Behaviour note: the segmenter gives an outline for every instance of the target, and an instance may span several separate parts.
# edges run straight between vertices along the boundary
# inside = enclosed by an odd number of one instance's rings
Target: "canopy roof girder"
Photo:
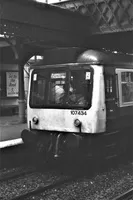
[[[106,33],[122,31],[133,31],[133,1],[131,0],[76,0],[72,0],[68,2],[59,3],[58,5],[63,8],[79,12],[83,15],[88,17],[89,18],[93,21],[93,27],[96,27],[98,31],[98,32],[95,33]]]
[[[20,37],[25,38],[25,40],[30,42],[39,41],[55,46],[74,46],[81,45],[85,37],[92,33],[89,27],[85,25],[89,23],[89,19],[76,13],[69,11],[53,6],[45,4],[41,4],[34,2],[14,0],[0,0],[1,11],[0,20],[0,34],[4,34],[13,37]]]

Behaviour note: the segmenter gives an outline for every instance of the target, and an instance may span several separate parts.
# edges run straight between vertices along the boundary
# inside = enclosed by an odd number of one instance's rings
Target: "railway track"
[[[19,168],[14,168],[14,171],[12,170],[6,173],[6,171],[5,169],[5,173],[1,174],[0,177],[0,182],[2,182],[10,180],[16,179],[25,175],[31,174],[35,172],[36,172],[36,168],[32,167],[23,167]]]
[[[20,195],[12,198],[9,200],[22,200],[27,199],[34,196],[34,200],[35,198],[35,196],[40,195],[40,194],[48,191],[49,190],[55,189],[58,188],[64,184],[70,183],[75,180],[73,177],[68,177],[70,178],[65,178],[57,181],[57,182],[50,184],[48,184],[44,186],[36,188],[36,189],[26,193]],[[46,193],[46,195],[44,197],[48,195]]]
[[[3,192],[3,195],[0,195],[0,199],[7,200],[28,200],[35,199],[39,196],[47,197],[49,191],[60,188],[60,187],[70,183],[70,185],[75,181],[82,179],[83,175],[81,173],[80,175],[76,173],[76,174],[72,173],[71,175],[65,172],[64,171],[64,175],[59,169],[55,171],[55,170],[49,168],[49,165],[44,167],[40,169],[40,168],[33,167],[31,165],[27,166],[21,167],[16,170],[15,173],[10,172],[7,174],[5,173],[2,177],[0,173],[0,183],[4,182],[3,183],[3,191],[6,189],[6,194]],[[113,200],[133,200],[133,188],[121,195],[114,198]],[[11,193],[11,195],[7,195],[7,187],[10,194],[10,191],[13,191],[14,194]],[[91,189],[91,187],[90,182],[90,180],[88,184]],[[104,177],[103,183],[105,183],[105,179]],[[125,171],[125,167],[122,171],[122,172]],[[20,184],[21,187],[19,187],[19,182]],[[38,184],[36,180],[37,180],[38,178]],[[119,193],[114,193],[115,195]]]
[[[16,187],[13,187],[13,190],[14,192],[17,185],[16,183],[22,183],[22,188],[25,183],[25,185],[23,190],[24,191],[17,194],[15,191],[16,195],[15,193],[13,196],[11,192],[11,196],[7,196],[7,194],[4,195],[6,196],[2,196],[0,197],[4,199],[17,200],[22,200],[26,199],[30,197],[36,196],[49,190],[57,188],[63,184],[68,183],[77,179],[77,177],[68,175],[63,175],[61,172],[61,174],[58,172],[45,168],[45,170],[40,170],[32,167],[27,168],[27,170],[25,166],[23,170],[22,168],[15,169],[15,172],[12,172],[12,171],[6,174],[6,171],[5,174],[2,176],[0,176],[0,183],[4,185],[8,185],[6,186],[6,190],[8,186],[9,190],[10,191],[11,191],[10,187],[12,188],[12,185]],[[36,179],[37,176],[37,179],[41,178],[42,182],[42,183],[32,188],[28,188],[26,183],[27,181],[29,185],[32,185],[32,180],[33,180],[33,185],[36,185],[34,182]]]
[[[120,195],[113,199],[114,200],[133,200],[133,188],[131,188],[131,189],[124,193]]]

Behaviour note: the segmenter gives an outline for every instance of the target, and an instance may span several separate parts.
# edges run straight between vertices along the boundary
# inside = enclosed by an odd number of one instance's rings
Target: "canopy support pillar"
[[[23,66],[21,65],[19,65],[19,101],[18,99],[19,107],[19,119],[20,123],[24,123],[26,122],[25,111],[25,99],[24,84],[24,75]]]

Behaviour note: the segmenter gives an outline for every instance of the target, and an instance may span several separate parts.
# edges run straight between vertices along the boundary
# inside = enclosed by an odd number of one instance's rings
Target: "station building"
[[[1,38],[0,45],[0,89],[0,116],[13,115],[18,114],[19,106],[18,100],[19,98],[19,67],[15,59],[14,58],[13,52],[10,46]],[[23,71],[24,75],[24,85],[25,101],[25,105],[26,107],[26,103],[28,91],[29,75],[30,65],[38,59],[42,59],[40,58],[42,57],[34,56],[25,64]]]
[[[0,116],[13,115],[18,114],[19,104],[18,105],[19,89],[19,67],[15,60],[13,59],[12,50],[8,47],[9,48],[2,47],[4,48],[0,48],[0,50],[2,57],[0,65],[0,107]],[[25,102],[25,107],[26,105],[26,104],[28,92],[29,76],[30,66],[39,59],[43,59],[42,58],[41,56],[33,56],[24,66],[24,71],[23,69],[24,77],[24,84]],[[11,55],[10,59],[8,59],[4,60],[4,55],[7,55],[5,54]]]
[[[110,3],[104,0],[93,1],[85,0],[83,2],[79,0],[74,1],[60,0],[41,0],[23,1],[17,0],[19,1],[0,0],[3,15],[1,15],[1,19],[0,34],[5,34],[9,39],[0,36],[0,115],[10,115],[19,113],[20,118],[23,118],[23,105],[26,100],[28,88],[28,75],[29,63],[23,67],[29,58],[29,53],[35,55],[44,49],[49,48],[47,49],[58,47],[73,47],[75,46],[91,48],[103,48],[107,47],[108,49],[119,50],[123,52],[132,52],[132,45],[133,47],[132,39],[133,27],[132,23],[133,15],[133,3],[129,0],[122,0],[121,3],[116,1],[110,1]],[[17,62],[12,48],[16,45],[17,46],[17,41],[19,47],[23,45],[22,51],[20,52],[20,56],[23,56],[22,62]],[[16,41],[13,45],[12,37]],[[46,5],[48,4],[53,4],[57,6]],[[36,3],[34,2],[42,2],[42,4]],[[34,12],[34,17],[30,14]],[[23,89],[23,79],[25,84]],[[21,48],[15,48],[19,51]],[[29,49],[26,48],[29,44]]]

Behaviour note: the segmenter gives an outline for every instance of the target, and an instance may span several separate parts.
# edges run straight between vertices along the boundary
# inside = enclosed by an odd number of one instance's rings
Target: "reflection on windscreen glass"
[[[68,104],[73,105],[82,105],[84,106],[88,104],[88,97],[89,93],[88,95],[90,84],[90,72],[86,72],[82,71],[79,73],[79,71],[73,71],[71,72],[70,81],[69,90],[69,94],[68,98],[69,96]]]
[[[49,84],[49,96],[48,103],[51,104],[49,103],[54,104],[63,104],[63,100],[65,95],[65,91],[66,77],[66,73],[53,73],[52,72],[51,77]]]
[[[32,96],[31,101],[33,105],[42,105],[44,104],[45,96],[46,84],[46,80],[45,76],[38,74],[34,74],[33,78],[33,82],[32,87],[33,85],[32,90]]]

